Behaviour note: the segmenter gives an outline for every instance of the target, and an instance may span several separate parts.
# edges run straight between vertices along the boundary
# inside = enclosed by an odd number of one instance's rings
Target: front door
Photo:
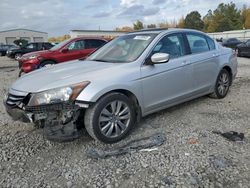
[[[146,114],[151,112],[172,104],[177,103],[186,98],[192,91],[192,68],[186,58],[187,51],[184,44],[184,38],[182,34],[178,33],[168,35],[162,38],[154,48],[150,56],[151,56],[155,53],[169,53],[170,57],[169,61],[165,63],[152,65],[144,65],[141,67],[141,71],[143,94],[143,98]]]

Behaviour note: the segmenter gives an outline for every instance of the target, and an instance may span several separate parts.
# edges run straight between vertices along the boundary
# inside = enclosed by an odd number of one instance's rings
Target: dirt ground
[[[0,187],[127,187],[228,187],[232,188],[243,187],[249,187],[250,181],[250,58],[239,58],[238,74],[227,97],[221,100],[210,99],[206,96],[162,111],[148,116],[139,123],[125,140],[113,145],[106,145],[93,140],[86,134],[79,139],[69,143],[55,143],[45,140],[42,135],[42,130],[36,128],[31,124],[26,124],[12,121],[5,111],[4,106],[0,102]],[[156,133],[163,133],[166,137],[166,143],[151,150],[137,150],[124,155],[110,157],[103,159],[92,159],[86,155],[86,151],[91,148],[106,150],[122,146],[132,140],[150,136]],[[18,72],[18,66],[16,62],[5,57],[0,57],[0,95],[2,99],[8,88],[17,78]],[[231,142],[219,135],[212,133],[212,131],[235,131],[245,133],[244,142]]]

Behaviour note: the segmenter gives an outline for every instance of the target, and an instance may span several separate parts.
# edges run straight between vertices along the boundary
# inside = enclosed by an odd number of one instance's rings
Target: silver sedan
[[[48,139],[58,141],[67,141],[80,137],[79,130],[85,127],[90,136],[97,140],[107,143],[112,143],[123,139],[141,118],[149,114],[192,99],[206,95],[220,99],[226,96],[237,72],[237,63],[236,54],[230,49],[222,47],[207,35],[199,31],[182,29],[156,29],[129,33],[113,40],[98,50],[84,61],[79,60],[61,64],[35,71],[20,78],[11,86],[5,101],[6,110],[13,119],[28,122],[33,122],[44,128],[44,134]]]

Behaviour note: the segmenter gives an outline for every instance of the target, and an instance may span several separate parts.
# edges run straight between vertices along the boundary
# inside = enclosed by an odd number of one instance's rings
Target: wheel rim
[[[227,73],[222,73],[219,78],[218,82],[218,86],[217,86],[219,94],[222,96],[224,96],[227,92],[229,88],[229,77]]]
[[[101,112],[99,118],[99,126],[101,133],[105,136],[109,138],[112,138],[117,137],[123,134],[127,129],[129,125],[131,117],[131,113],[130,109],[126,103],[122,101],[118,100],[115,100],[108,104]]]

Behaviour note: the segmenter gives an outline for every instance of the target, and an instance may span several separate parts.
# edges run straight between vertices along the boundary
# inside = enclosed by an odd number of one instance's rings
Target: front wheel
[[[213,98],[221,99],[225,97],[227,94],[229,90],[230,86],[231,79],[230,76],[229,72],[225,69],[222,69],[219,74],[217,78],[215,86],[214,91],[210,96]]]
[[[105,143],[114,143],[119,141],[125,137],[129,133],[130,129],[134,126],[135,122],[135,109],[132,102],[128,97],[123,94],[119,93],[110,93],[101,98],[101,99],[88,109],[86,111],[84,121],[86,129],[90,136],[96,140],[101,141]]]

